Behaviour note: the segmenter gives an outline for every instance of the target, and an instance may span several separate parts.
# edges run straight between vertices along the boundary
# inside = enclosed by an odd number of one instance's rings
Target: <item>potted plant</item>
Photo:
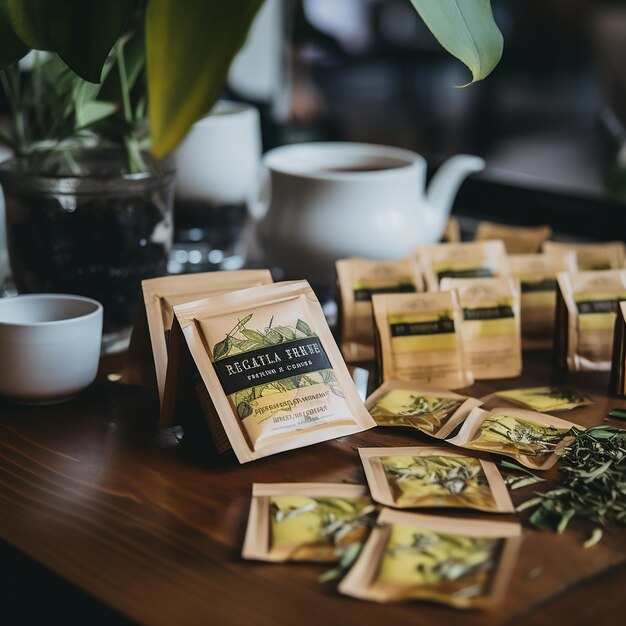
[[[1,180],[6,195],[9,247],[17,286],[21,291],[46,290],[72,291],[94,296],[105,303],[105,323],[109,343],[119,339],[121,330],[128,328],[142,277],[165,272],[165,260],[171,239],[171,171],[166,158],[198,119],[208,112],[222,91],[230,64],[241,45],[263,0],[69,0],[0,0],[0,71],[5,70],[3,81],[13,108],[13,133],[3,138],[12,144],[17,159],[2,168]],[[502,38],[491,13],[490,0],[410,0],[442,45],[471,69],[473,81],[483,79],[496,65],[502,52]],[[51,52],[52,58],[38,59],[26,79],[10,68],[32,48]]]

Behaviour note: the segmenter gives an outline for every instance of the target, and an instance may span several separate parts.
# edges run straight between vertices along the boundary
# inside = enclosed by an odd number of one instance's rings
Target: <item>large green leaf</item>
[[[451,54],[463,62],[472,72],[472,83],[481,80],[491,73],[501,58],[503,47],[503,37],[493,17],[490,0],[410,0],[427,26],[442,46]]]
[[[149,112],[154,155],[160,158],[172,151],[184,137],[193,123],[209,110],[218,98],[225,84],[229,67],[235,55],[245,40],[249,28],[262,0],[170,0],[148,0],[145,25]]]
[[[29,47],[57,52],[66,64],[80,77],[91,82],[99,82],[103,66],[111,49],[121,32],[133,6],[133,0],[0,0],[0,6],[18,37]]]
[[[21,58],[29,51],[29,47],[18,38],[0,5],[0,71],[17,61]]]

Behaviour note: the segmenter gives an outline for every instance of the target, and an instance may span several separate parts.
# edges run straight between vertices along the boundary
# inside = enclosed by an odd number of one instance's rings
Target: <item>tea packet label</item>
[[[413,428],[431,436],[442,439],[448,436],[465,418],[473,408],[482,404],[479,400],[460,395],[453,392],[399,380],[387,380],[367,398],[365,405],[378,426],[406,427]]]
[[[546,386],[542,387],[525,388],[499,391],[494,395],[537,412],[547,412],[569,410],[580,406],[584,406],[592,404],[590,399],[570,388],[564,387],[555,387]]]
[[[362,403],[327,324],[317,298],[306,281],[292,281],[242,290],[175,307],[175,312],[180,331],[171,339],[182,337],[199,376],[197,388],[205,417],[216,436],[219,431],[218,420],[239,461],[245,462],[279,452],[362,431],[375,425]],[[176,396],[177,383],[173,383],[163,403],[166,419],[181,405]],[[171,360],[167,376],[175,378],[179,367]]]
[[[514,508],[510,499],[507,488],[495,464],[442,447],[408,447],[380,448],[358,448],[370,491],[375,501],[387,506],[399,508],[445,507],[450,508],[466,508],[492,512],[513,512]]]
[[[603,270],[620,269],[626,268],[626,245],[621,241],[617,241],[593,243],[583,243],[565,242],[545,241],[543,248],[544,252],[549,253],[555,252],[570,251],[575,252],[577,259],[577,269],[582,272]]]
[[[501,240],[491,240],[474,242],[449,243],[421,246],[416,249],[416,254],[421,263],[429,291],[438,291],[441,279],[448,277],[459,278],[490,277],[506,275],[506,254],[504,246]]]
[[[379,517],[377,527],[373,529],[357,561],[338,587],[340,592],[353,597],[379,602],[391,602],[415,600],[434,601],[458,608],[477,608],[491,606],[501,601],[508,586],[521,544],[521,527],[515,523],[454,518],[426,515],[383,509]]]
[[[372,295],[384,293],[408,293],[422,291],[424,287],[420,269],[416,258],[410,258],[394,261],[376,261],[358,258],[338,260],[336,266],[340,297],[341,350],[347,363],[375,359],[374,328],[372,310]]]
[[[127,359],[124,370],[123,382],[147,386],[157,385],[161,403],[163,399],[168,357],[168,343],[174,317],[173,306],[203,298],[208,296],[253,286],[273,283],[269,270],[256,270],[223,271],[161,277],[142,281],[143,297],[131,337]]]
[[[619,302],[626,299],[626,270],[609,270],[575,273],[560,273],[557,278],[559,287],[559,296],[557,302],[557,344],[555,348],[555,355],[558,365],[577,371],[586,370],[609,371],[611,362],[615,320]]]
[[[522,370],[520,307],[520,295],[519,284],[516,280],[508,278],[492,278],[470,279],[446,278],[441,281],[441,289],[455,289],[459,295],[463,319],[461,328],[464,348],[469,362],[469,366],[475,379],[486,379],[503,378],[519,376]]]
[[[498,239],[503,241],[507,254],[526,254],[539,252],[543,244],[552,234],[551,226],[543,225],[530,227],[526,226],[519,226],[505,225],[482,220],[478,225],[475,238],[477,241]]]
[[[286,561],[337,562],[349,547],[364,541],[373,523],[375,508],[364,485],[309,483],[278,483],[274,484],[254,484],[246,534],[242,551],[242,558],[275,562]]]
[[[566,271],[576,272],[576,254],[572,251],[561,251],[541,254],[517,254],[508,256],[508,264],[511,277],[519,279],[521,288],[521,318],[522,346],[524,350],[548,349],[553,346],[555,319],[557,283],[556,278],[558,273]]]
[[[397,379],[444,387],[459,388],[472,384],[473,378],[467,365],[460,333],[460,310],[456,292],[438,292],[436,293],[373,295],[373,308],[376,327],[379,368],[383,380]]]
[[[616,317],[616,322],[614,330],[612,361],[609,390],[614,394],[621,396],[626,395],[626,302],[621,302]]]
[[[511,457],[524,466],[537,470],[547,470],[557,462],[559,453],[574,439],[574,427],[583,430],[583,428],[565,420],[546,414],[514,408],[499,407],[488,411],[477,408],[472,410],[456,436],[448,440],[450,444],[462,447]]]

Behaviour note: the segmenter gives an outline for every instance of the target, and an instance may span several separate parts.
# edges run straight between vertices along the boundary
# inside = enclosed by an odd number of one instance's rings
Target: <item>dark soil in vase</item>
[[[7,195],[7,235],[14,280],[19,293],[48,292],[72,293],[92,297],[104,305],[104,334],[114,333],[131,326],[140,293],[141,279],[166,274],[171,227],[170,218],[156,190],[152,197],[140,196],[129,197],[101,196],[30,196],[23,194]]]

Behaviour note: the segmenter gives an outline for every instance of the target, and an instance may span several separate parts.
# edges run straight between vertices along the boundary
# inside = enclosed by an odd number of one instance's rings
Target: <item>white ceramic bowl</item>
[[[98,301],[79,296],[58,294],[33,294],[0,299],[0,393],[20,403],[33,404],[45,404],[61,402],[71,398],[94,381],[98,369],[102,331],[103,307]]]

